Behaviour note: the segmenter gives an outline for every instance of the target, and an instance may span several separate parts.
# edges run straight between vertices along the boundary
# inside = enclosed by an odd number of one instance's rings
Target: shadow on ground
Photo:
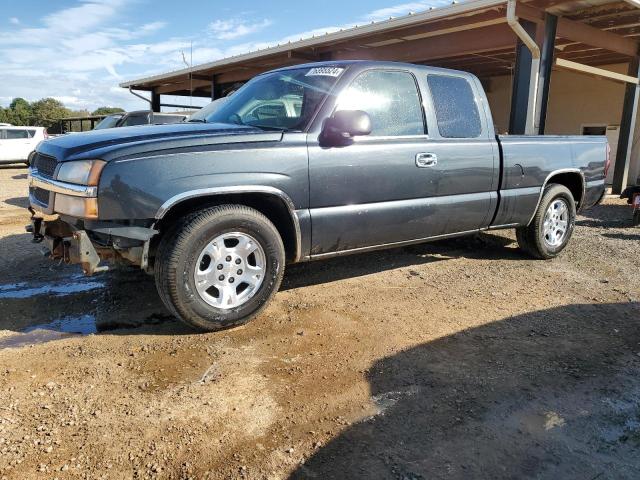
[[[420,244],[388,250],[351,255],[321,261],[296,264],[287,267],[281,290],[285,290],[333,282],[394,269],[414,266],[457,258],[469,258],[485,260],[529,260],[531,259],[514,247],[516,243],[511,239],[491,234],[480,233],[475,235]]]
[[[601,228],[624,228],[632,226],[632,209],[627,204],[600,204],[581,212],[581,216],[586,218],[575,221],[577,226],[581,226]]]
[[[637,479],[640,463],[640,303],[623,304],[571,305],[522,315],[446,337],[380,360],[367,373],[372,399],[381,413],[351,427],[321,449],[293,474],[291,478],[345,479],[521,478],[552,479]]]
[[[604,237],[621,240],[640,241],[640,227],[638,230],[639,233],[620,234],[616,233],[607,233],[603,234]]]
[[[20,197],[15,197],[4,200],[4,203],[14,206],[27,208],[28,206],[29,208],[29,200],[27,196],[24,196]]]

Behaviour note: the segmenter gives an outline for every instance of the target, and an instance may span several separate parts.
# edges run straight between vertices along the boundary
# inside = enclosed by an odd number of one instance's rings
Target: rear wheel
[[[279,287],[284,271],[285,255],[282,241],[276,228],[265,216],[253,209],[239,205],[221,205],[199,211],[188,217],[172,231],[166,233],[160,243],[156,257],[155,279],[159,293],[166,306],[183,321],[195,327],[209,331],[214,331],[239,325],[247,322],[257,315],[267,304]]]
[[[556,257],[567,245],[571,237],[575,225],[576,211],[575,201],[569,189],[562,185],[552,184],[546,187],[541,202],[531,223],[527,226],[516,229],[517,240],[521,249],[535,258],[548,259]]]

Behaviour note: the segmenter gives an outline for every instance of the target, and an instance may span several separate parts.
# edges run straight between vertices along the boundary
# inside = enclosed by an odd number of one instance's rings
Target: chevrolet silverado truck
[[[211,331],[245,323],[261,311],[279,288],[286,264],[405,245],[499,229],[515,229],[521,249],[539,259],[552,259],[564,249],[572,234],[577,211],[597,204],[604,194],[609,152],[605,137],[559,136],[496,136],[486,96],[479,80],[469,73],[400,63],[354,61],[316,63],[279,69],[255,77],[221,105],[199,111],[187,123],[101,130],[56,138],[41,144],[32,155],[29,190],[34,241],[46,243],[50,258],[81,264],[87,275],[107,269],[107,264],[130,263],[154,275],[160,298],[172,313],[192,326]]]

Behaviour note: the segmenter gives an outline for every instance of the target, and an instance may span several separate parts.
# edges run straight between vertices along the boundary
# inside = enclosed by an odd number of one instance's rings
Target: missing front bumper
[[[122,248],[114,246],[105,246],[94,243],[86,230],[79,229],[59,219],[49,221],[34,215],[31,225],[26,226],[27,231],[33,234],[33,241],[45,245],[45,253],[51,260],[59,260],[68,264],[79,264],[86,275],[91,275],[108,270],[109,266],[100,264],[104,261],[136,265],[145,270],[148,266],[148,257],[149,241],[137,241],[139,245]]]

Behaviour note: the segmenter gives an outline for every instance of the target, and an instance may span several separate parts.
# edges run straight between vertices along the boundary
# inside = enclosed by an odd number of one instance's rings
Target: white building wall
[[[615,141],[617,131],[613,130],[620,125],[625,85],[612,80],[564,70],[553,70],[552,75],[548,108],[546,133],[576,135],[581,134],[583,125],[608,125],[610,141]],[[494,118],[494,122],[499,133],[504,133],[508,130],[512,80],[510,76],[493,77],[488,86],[487,94]],[[635,181],[640,175],[640,117],[637,122],[632,153],[632,160],[629,178],[631,183],[640,183]],[[602,68],[626,74],[626,65],[610,65]],[[612,148],[612,159],[615,160],[615,148]]]

